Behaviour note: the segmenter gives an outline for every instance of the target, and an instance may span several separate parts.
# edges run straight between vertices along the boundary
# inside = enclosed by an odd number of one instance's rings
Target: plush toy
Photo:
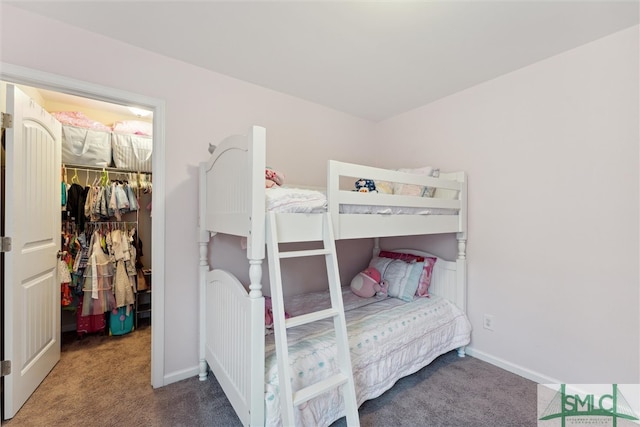
[[[282,186],[284,183],[284,175],[281,173],[268,167],[265,170],[265,188],[270,188],[276,186]]]
[[[272,329],[274,320],[271,297],[267,296],[265,296],[265,327],[268,329]],[[289,313],[285,312],[285,319],[287,319],[291,317]]]
[[[387,283],[381,279],[380,272],[375,268],[369,267],[356,275],[351,282],[350,287],[353,293],[358,296],[368,298],[377,295],[386,295],[387,291]]]
[[[373,180],[367,179],[360,179],[355,182],[355,185],[356,191],[361,192],[377,192],[375,183]]]

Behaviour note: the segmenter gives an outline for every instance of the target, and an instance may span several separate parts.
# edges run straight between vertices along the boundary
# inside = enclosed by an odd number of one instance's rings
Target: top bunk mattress
[[[288,187],[273,187],[265,190],[266,198],[266,211],[280,213],[317,213],[326,212],[328,207],[328,200],[325,192],[316,190]],[[340,213],[345,214],[371,214],[394,215],[450,215],[458,213],[453,209],[394,206],[341,204],[340,207]]]

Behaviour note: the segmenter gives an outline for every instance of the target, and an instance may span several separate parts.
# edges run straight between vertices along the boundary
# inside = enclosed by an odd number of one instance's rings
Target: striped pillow
[[[419,279],[417,290],[415,295],[419,297],[429,297],[428,291],[431,281],[434,266],[437,260],[437,257],[424,257],[416,255],[398,252],[386,251],[380,251],[379,257],[401,260],[407,262],[424,262],[422,273]]]

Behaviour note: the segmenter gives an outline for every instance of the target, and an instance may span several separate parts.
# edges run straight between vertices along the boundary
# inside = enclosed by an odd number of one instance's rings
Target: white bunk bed
[[[228,137],[216,147],[209,160],[200,164],[199,229],[200,264],[200,380],[206,380],[209,367],[223,389],[243,425],[266,425],[278,420],[264,400],[273,398],[274,385],[265,377],[271,368],[265,366],[265,347],[269,355],[272,344],[265,345],[265,309],[262,291],[262,262],[265,256],[265,204],[266,192],[264,176],[266,164],[266,130],[254,125],[246,135]],[[358,358],[352,359],[359,403],[379,395],[399,379],[420,369],[441,354],[457,348],[460,356],[464,356],[464,347],[469,341],[470,329],[466,314],[466,175],[462,172],[446,174],[447,180],[329,160],[327,183],[327,208],[332,219],[335,239],[375,238],[374,256],[380,251],[378,237],[454,233],[458,241],[458,256],[454,262],[437,259],[429,293],[456,307],[459,324],[449,332],[454,338],[423,351],[424,342],[415,344],[419,356],[385,380],[384,389],[368,389],[366,384],[358,391],[358,379],[369,377],[364,366],[355,366]],[[211,237],[217,233],[246,237],[250,282],[247,289],[235,276],[221,269],[209,269],[208,245]],[[345,180],[351,183],[359,178],[435,187],[454,196],[445,198],[362,193],[343,188]],[[277,218],[280,242],[301,242],[321,240],[321,215],[294,213],[277,213]],[[347,206],[369,205],[418,208],[422,214],[379,215],[340,212]],[[329,424],[342,415],[338,412],[320,420],[311,415],[312,423]],[[378,303],[362,308],[370,311]],[[424,214],[425,209],[434,214]]]

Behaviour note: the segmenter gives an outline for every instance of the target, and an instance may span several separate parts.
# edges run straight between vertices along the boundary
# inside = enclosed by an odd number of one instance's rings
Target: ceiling
[[[639,22],[639,1],[478,1],[322,1],[226,1],[50,1],[1,1],[179,60],[373,121],[383,120],[633,25]]]

